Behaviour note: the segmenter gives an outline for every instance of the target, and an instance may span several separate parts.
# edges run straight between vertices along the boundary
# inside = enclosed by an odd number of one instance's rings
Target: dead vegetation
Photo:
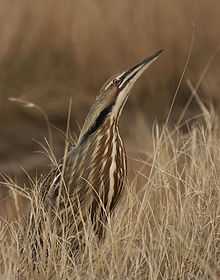
[[[218,0],[211,3],[186,1],[180,2],[173,0],[168,4],[163,1],[137,1],[135,8],[132,1],[111,1],[102,4],[85,0],[79,2],[69,1],[36,1],[30,4],[27,0],[22,0],[12,6],[10,1],[2,0],[0,4],[1,23],[0,70],[0,120],[1,132],[0,155],[0,170],[11,175],[7,179],[7,187],[17,190],[10,193],[15,197],[8,198],[4,180],[2,185],[0,210],[1,214],[0,239],[0,279],[16,279],[19,273],[21,279],[204,279],[220,279],[220,209],[219,202],[220,198],[219,102],[219,29]],[[105,79],[155,50],[163,47],[166,51],[156,70],[154,68],[136,89],[137,93],[132,96],[122,124],[122,132],[126,139],[131,172],[125,196],[107,227],[107,238],[103,244],[98,244],[89,229],[84,229],[86,249],[76,258],[70,258],[68,252],[69,231],[63,227],[62,239],[52,228],[43,207],[37,200],[41,180],[35,173],[36,167],[39,175],[48,163],[42,155],[34,153],[48,135],[48,123],[52,131],[55,154],[62,155],[65,138],[61,130],[65,130],[69,100],[72,96],[71,128],[76,132],[98,89]],[[30,243],[29,227],[20,218],[24,213],[27,208],[37,221],[44,217],[44,246],[39,252],[37,268],[33,265]],[[34,106],[24,108],[8,101],[10,97],[25,100]],[[18,183],[16,175],[27,178]],[[24,177],[23,167],[28,171]],[[18,189],[24,196],[17,195]],[[24,193],[24,180],[27,187]],[[133,129],[128,125],[132,121]],[[29,177],[30,170],[34,176]]]
[[[219,37],[219,2],[215,0],[210,3],[203,1],[182,1],[172,0],[167,3],[161,0],[139,1],[135,3],[130,0],[114,1],[103,3],[96,1],[91,2],[87,0],[77,1],[40,0],[30,3],[26,0],[17,1],[13,4],[6,0],[0,0],[0,32],[1,36],[0,55],[0,102],[1,106],[0,115],[1,136],[0,151],[0,170],[18,176],[22,174],[21,169],[16,167],[21,166],[33,173],[38,169],[47,165],[45,158],[34,152],[39,150],[38,140],[43,142],[47,132],[43,118],[36,110],[20,107],[8,101],[8,97],[22,98],[41,107],[47,114],[52,125],[65,130],[67,112],[70,97],[72,97],[72,130],[78,133],[78,124],[82,122],[100,87],[110,76],[128,67],[148,55],[161,48],[166,49],[157,66],[153,67],[137,87],[128,104],[121,128],[126,139],[130,139],[129,149],[135,144],[133,134],[128,128],[128,124],[142,111],[146,123],[151,126],[155,119],[163,124],[171,104],[188,55],[189,46],[194,35],[194,41],[190,61],[176,98],[172,113],[171,123],[175,123],[191,96],[186,81],[189,77],[194,86],[200,78],[205,67],[210,64],[200,83],[199,93],[205,100],[210,99],[218,108],[219,100]],[[184,115],[184,120],[191,118],[199,113],[199,107],[193,98]],[[53,128],[55,150],[57,155],[61,155],[63,150],[63,138]]]
[[[219,168],[220,164],[219,133],[218,123],[209,123],[206,128],[202,125],[195,125],[187,136],[176,130],[171,131],[165,128],[160,132],[157,125],[153,131],[153,152],[150,160],[141,162],[141,166],[136,175],[127,186],[125,195],[116,211],[109,221],[107,227],[107,237],[103,244],[98,244],[89,228],[84,228],[85,245],[82,254],[69,258],[68,245],[71,235],[64,223],[61,236],[53,229],[40,201],[36,200],[41,181],[32,182],[33,186],[30,201],[32,206],[30,211],[36,222],[36,231],[39,225],[39,218],[44,225],[44,229],[39,236],[44,239],[43,247],[38,250],[37,265],[33,263],[31,242],[32,238],[28,226],[22,227],[22,223],[7,224],[1,227],[1,238],[0,255],[2,275],[3,279],[13,279],[19,270],[21,279],[153,279],[218,279],[220,274],[220,246],[219,242],[220,222],[220,192],[219,188],[220,180]],[[148,172],[145,171],[148,166]]]

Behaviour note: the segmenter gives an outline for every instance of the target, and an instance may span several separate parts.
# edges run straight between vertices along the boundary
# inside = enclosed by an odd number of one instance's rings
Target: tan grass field
[[[44,235],[45,242],[42,250],[37,250],[40,256],[37,267],[38,271],[34,270],[30,247],[31,239],[21,238],[28,235],[29,228],[14,224],[9,224],[1,227],[1,238],[0,255],[2,274],[2,279],[17,279],[13,278],[19,270],[21,279],[185,279],[220,279],[220,208],[219,204],[220,194],[220,177],[219,166],[220,160],[219,137],[217,128],[210,127],[206,129],[201,126],[195,126],[187,137],[182,135],[177,131],[169,131],[165,129],[160,134],[156,127],[154,133],[152,158],[142,162],[137,174],[128,184],[122,201],[107,225],[107,238],[102,244],[98,244],[89,230],[85,229],[86,247],[82,254],[76,258],[69,259],[67,252],[68,232],[64,227],[61,240],[51,228],[47,217],[44,223],[45,228]],[[40,203],[37,206],[37,212],[33,212],[36,220],[45,215]],[[23,255],[19,250],[20,246],[26,251]]]
[[[16,1],[0,0],[0,171],[1,175],[0,194],[0,280],[13,279],[146,279],[154,280],[220,279],[220,206],[219,92],[220,60],[219,1],[161,0],[118,1],[114,0],[103,3],[99,1],[42,0],[34,1],[22,0]],[[39,263],[34,270],[29,239],[24,238],[30,232],[25,214],[32,213],[36,219],[45,215],[41,203],[37,204],[40,213],[35,213],[31,206],[37,196],[42,180],[50,165],[48,153],[42,150],[48,140],[56,159],[63,155],[69,105],[71,100],[71,118],[70,123],[71,135],[74,139],[78,134],[84,118],[102,84],[112,75],[128,67],[162,47],[165,53],[136,86],[126,107],[120,125],[128,156],[129,178],[124,196],[107,226],[107,236],[103,244],[98,244],[89,228],[85,230],[85,251],[77,258],[69,258],[67,252],[68,230],[63,229],[62,239],[51,229],[49,221],[45,219],[44,246],[39,253]],[[10,98],[17,98],[28,103],[12,102]]]
[[[136,88],[127,105],[127,114],[123,115],[121,130],[129,145],[128,149],[132,150],[138,140],[139,128],[128,129],[128,124],[132,121],[138,122],[139,111],[143,113],[145,124],[150,125],[156,120],[162,124],[165,120],[171,104],[186,62],[193,36],[192,53],[172,111],[171,122],[175,123],[191,95],[185,80],[190,79],[194,85],[199,81],[199,93],[205,100],[210,99],[218,108],[219,100],[219,55],[218,51],[220,43],[219,18],[220,3],[216,0],[210,1],[172,0],[168,2],[160,0],[139,0],[134,4],[132,0],[123,0],[119,2],[114,0],[101,4],[99,0],[91,2],[87,0],[77,1],[40,0],[36,1],[20,0],[13,3],[7,0],[0,0],[0,34],[1,38],[0,51],[0,121],[1,131],[0,154],[0,169],[18,177],[22,175],[21,166],[30,172],[35,173],[35,169],[47,165],[46,158],[35,152],[41,150],[37,142],[44,142],[44,138],[47,134],[47,129],[41,114],[37,110],[25,108],[8,101],[8,97],[19,97],[34,103],[41,107],[47,114],[52,125],[65,131],[69,99],[72,98],[72,118],[71,127],[73,132],[78,133],[86,114],[102,84],[112,75],[126,68],[161,48],[165,51],[159,62],[151,68],[142,80],[137,84]],[[55,153],[60,156],[63,151],[63,137],[53,128]],[[199,108],[196,101],[192,100],[184,116],[185,120],[199,114]]]

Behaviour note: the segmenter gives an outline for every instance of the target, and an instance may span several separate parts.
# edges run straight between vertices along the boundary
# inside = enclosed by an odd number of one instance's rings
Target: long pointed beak
[[[163,51],[164,50],[159,50],[153,55],[149,57],[144,59],[143,61],[132,67],[132,68],[125,72],[120,76],[120,80],[119,89],[123,89],[129,82],[130,81],[132,81],[132,84],[136,81],[149,66],[158,58]]]

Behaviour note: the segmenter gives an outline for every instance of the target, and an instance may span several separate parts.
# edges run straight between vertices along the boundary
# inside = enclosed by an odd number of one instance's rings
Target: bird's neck
[[[112,138],[114,135],[119,133],[117,120],[113,117],[109,117],[107,118],[106,118],[102,125],[97,129],[93,135],[91,135],[91,140],[95,141],[96,142],[100,140],[101,141],[100,144],[102,146],[110,145],[111,141],[113,140]]]

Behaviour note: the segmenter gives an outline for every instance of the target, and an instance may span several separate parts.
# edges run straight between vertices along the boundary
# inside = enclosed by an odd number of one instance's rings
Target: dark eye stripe
[[[121,82],[121,80],[119,79],[115,79],[114,78],[113,83],[115,86],[119,86]]]
[[[110,80],[104,87],[104,90],[106,90],[110,88],[110,87],[114,85],[119,86],[121,82],[121,77],[123,76],[124,72],[122,73],[114,78],[115,79]]]

